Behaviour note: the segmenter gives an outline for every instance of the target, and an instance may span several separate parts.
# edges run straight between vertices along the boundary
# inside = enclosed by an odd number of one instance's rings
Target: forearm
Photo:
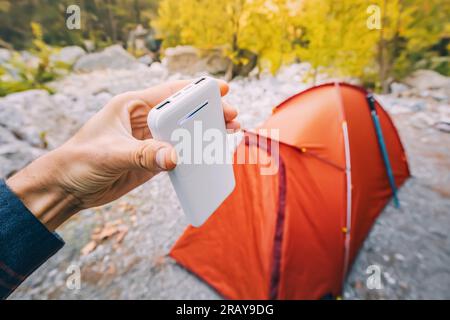
[[[23,203],[26,207],[49,231],[53,231],[65,221],[78,211],[78,205],[79,201],[72,195],[65,191],[60,185],[56,177],[60,169],[57,160],[57,152],[52,152],[36,160],[26,167],[11,177],[6,182],[9,187]]]

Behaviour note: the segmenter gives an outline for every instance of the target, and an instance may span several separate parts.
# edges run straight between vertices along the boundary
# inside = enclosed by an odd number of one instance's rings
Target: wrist
[[[53,231],[74,214],[79,211],[79,201],[71,194],[65,191],[61,186],[56,176],[58,171],[56,163],[53,159],[56,155],[54,151],[36,160],[7,180],[6,182],[9,187],[20,199],[33,215],[51,231]]]

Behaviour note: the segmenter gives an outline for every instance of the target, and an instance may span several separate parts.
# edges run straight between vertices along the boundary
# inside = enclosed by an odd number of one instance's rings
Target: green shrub
[[[26,61],[18,52],[13,52],[12,58],[0,68],[0,96],[4,96],[11,93],[23,91],[31,89],[44,89],[52,93],[52,90],[46,84],[67,73],[71,66],[61,62],[52,60],[51,56],[59,51],[59,49],[47,45],[43,40],[42,27],[36,23],[31,24],[33,32],[33,45],[29,52],[33,55],[36,61]]]

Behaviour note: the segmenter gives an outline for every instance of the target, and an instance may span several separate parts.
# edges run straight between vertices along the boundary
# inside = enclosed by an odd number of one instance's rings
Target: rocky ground
[[[441,78],[438,88],[430,87],[430,81],[410,83],[409,87],[397,83],[392,94],[379,97],[393,117],[407,152],[413,176],[400,191],[401,210],[389,205],[377,221],[352,268],[345,286],[344,299],[450,299],[450,136],[448,125],[450,114],[448,89]],[[25,281],[10,298],[14,299],[189,299],[220,298],[212,289],[179,266],[166,255],[187,224],[166,175],[160,175],[121,199],[102,207],[84,211],[65,224],[59,231],[67,245]],[[90,70],[72,74],[51,85],[57,90],[53,96],[39,89],[15,94],[0,99],[0,177],[8,176],[36,157],[59,145],[114,95],[125,91],[143,88],[166,80],[189,77],[169,70],[163,65],[154,62],[150,67],[133,63],[133,67],[124,69],[122,64],[112,69]],[[252,128],[269,116],[272,107],[291,95],[305,88],[302,77],[309,67],[304,63],[283,68],[276,76],[266,75],[233,80],[227,101],[239,108],[241,121],[246,128]],[[380,266],[382,289],[369,289],[366,285],[368,267],[372,265]],[[81,272],[81,289],[71,288],[71,273],[78,268]]]

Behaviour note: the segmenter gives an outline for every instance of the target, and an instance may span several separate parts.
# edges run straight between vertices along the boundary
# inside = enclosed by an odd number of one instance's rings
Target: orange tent
[[[272,115],[255,134],[246,132],[234,155],[245,154],[246,159],[267,158],[271,161],[248,161],[244,164],[234,163],[236,189],[200,229],[189,226],[169,253],[177,262],[204,280],[226,298],[237,299],[315,299],[340,296],[348,270],[372,225],[391,197],[392,193],[367,99],[367,92],[362,88],[343,83],[330,83],[311,88],[288,99],[275,108]],[[396,186],[400,187],[410,175],[404,150],[394,125],[379,103],[375,103]],[[274,139],[262,139],[270,129],[279,129],[278,147]],[[275,174],[262,174],[268,163],[278,169]]]

